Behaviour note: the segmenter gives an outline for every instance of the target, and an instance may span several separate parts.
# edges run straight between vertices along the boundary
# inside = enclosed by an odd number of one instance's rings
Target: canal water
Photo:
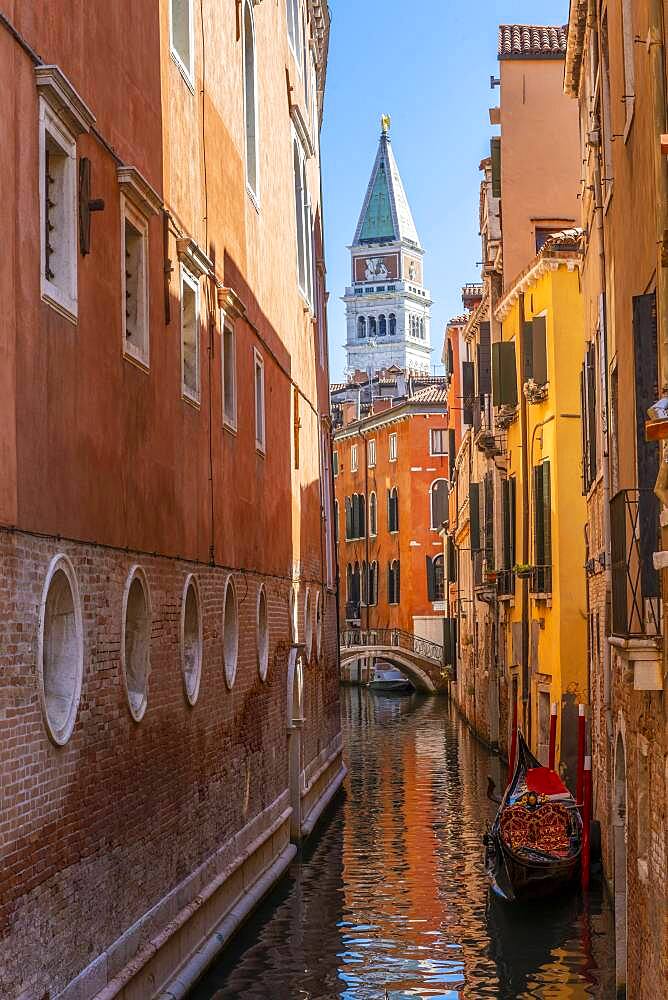
[[[476,741],[445,700],[408,696],[382,696],[357,688],[343,688],[342,707],[348,774],[345,797],[325,820],[314,841],[191,995],[191,1000],[402,1000],[410,998],[547,998],[614,997],[613,925],[610,910],[599,886],[594,886],[586,904],[579,894],[537,906],[517,908],[490,899],[483,869],[481,836],[495,809],[485,796],[488,773],[502,786],[500,762]]]

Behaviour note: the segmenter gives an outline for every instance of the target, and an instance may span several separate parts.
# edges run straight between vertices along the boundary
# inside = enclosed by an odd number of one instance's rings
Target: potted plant
[[[533,571],[533,567],[529,564],[520,563],[516,563],[513,570],[515,574],[519,579],[523,579],[530,578]]]

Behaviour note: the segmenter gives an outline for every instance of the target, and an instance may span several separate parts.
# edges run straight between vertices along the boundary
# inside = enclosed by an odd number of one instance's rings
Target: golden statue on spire
[[[383,114],[381,117],[381,125],[383,133],[386,134],[389,132],[391,124],[391,117],[387,114]]]

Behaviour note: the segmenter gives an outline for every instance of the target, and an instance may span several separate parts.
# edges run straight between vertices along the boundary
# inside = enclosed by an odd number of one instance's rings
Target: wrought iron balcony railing
[[[500,596],[510,596],[514,594],[515,590],[515,575],[513,570],[502,570],[497,572],[497,591]]]
[[[391,646],[405,650],[442,664],[444,651],[443,646],[432,641],[396,628],[373,628],[369,630],[357,628],[343,630],[340,636],[341,647],[366,646]]]
[[[612,634],[625,638],[657,636],[661,634],[662,618],[659,575],[653,564],[653,552],[660,548],[659,503],[652,490],[621,490],[610,500],[611,524],[612,624]]]
[[[538,565],[533,567],[530,582],[530,593],[535,595],[552,594],[552,565]]]

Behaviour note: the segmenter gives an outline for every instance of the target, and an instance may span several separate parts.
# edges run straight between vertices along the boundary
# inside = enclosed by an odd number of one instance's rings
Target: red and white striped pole
[[[580,703],[578,717],[578,747],[577,770],[576,802],[581,809],[583,804],[584,780],[585,744],[585,728],[586,724],[585,713],[585,706]]]
[[[591,848],[590,842],[592,801],[592,765],[591,756],[586,756],[584,760],[583,780],[583,808],[582,812],[583,830],[583,837],[581,861],[581,877],[582,887],[585,891],[589,888],[590,876]]]
[[[548,766],[551,770],[555,770],[556,746],[557,718],[557,703],[552,703],[551,710],[549,740],[549,753]]]

